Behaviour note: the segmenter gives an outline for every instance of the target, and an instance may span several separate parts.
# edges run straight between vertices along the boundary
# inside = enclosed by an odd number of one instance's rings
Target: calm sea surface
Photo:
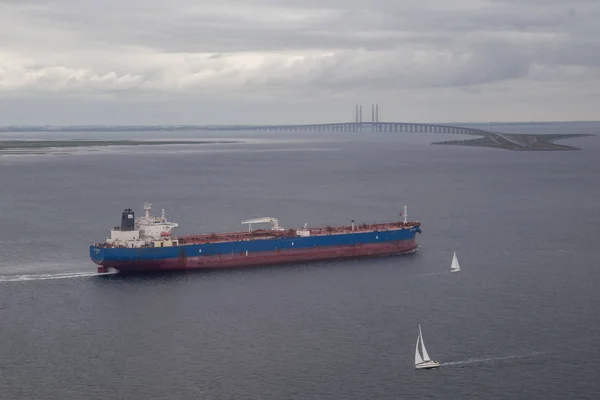
[[[397,133],[235,133],[194,132],[0,134],[0,138],[144,138],[229,138],[243,141],[235,144],[55,150],[43,155],[0,156],[0,399],[346,399],[533,399],[598,398],[600,391],[600,300],[600,136],[561,141],[584,149],[570,152],[516,152],[468,147],[430,146],[431,142],[457,136]],[[404,205],[408,205],[409,217],[423,222],[419,252],[407,256],[213,272],[195,272],[133,277],[94,276],[96,267],[88,258],[88,244],[105,239],[111,227],[119,223],[121,210],[130,207],[140,215],[144,200],[153,203],[157,213],[164,207],[168,218],[180,224],[179,234],[243,229],[242,219],[265,216],[278,217],[284,227],[395,220]],[[506,132],[600,133],[599,124],[493,127]],[[437,370],[414,371],[414,352],[419,323],[430,355],[444,365]],[[449,274],[452,251],[456,251],[463,271]]]

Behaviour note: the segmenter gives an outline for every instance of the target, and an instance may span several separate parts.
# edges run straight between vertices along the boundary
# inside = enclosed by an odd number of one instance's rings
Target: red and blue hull
[[[211,243],[189,244],[170,247],[119,248],[90,245],[90,258],[99,266],[99,272],[114,268],[121,272],[140,272],[169,270],[230,268],[282,264],[323,260],[342,259],[408,253],[417,249],[416,234],[421,232],[419,225],[383,231],[347,233],[304,237],[292,237]]]

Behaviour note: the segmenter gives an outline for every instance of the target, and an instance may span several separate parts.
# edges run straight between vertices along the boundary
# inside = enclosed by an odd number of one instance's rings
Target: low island
[[[595,136],[591,134],[513,134],[493,132],[482,133],[474,136],[483,136],[473,139],[458,140],[452,141],[437,142],[431,143],[437,145],[455,145],[466,146],[485,147],[516,151],[551,151],[574,150],[579,150],[581,148],[553,143],[558,140],[592,136]]]

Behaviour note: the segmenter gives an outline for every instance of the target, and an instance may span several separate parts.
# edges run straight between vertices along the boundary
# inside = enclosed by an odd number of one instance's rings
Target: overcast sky
[[[0,124],[137,124],[296,123],[353,121],[355,104],[363,104],[364,121],[370,120],[371,103],[379,103],[381,121],[449,122],[464,121],[600,120],[600,0],[193,0],[0,0]]]

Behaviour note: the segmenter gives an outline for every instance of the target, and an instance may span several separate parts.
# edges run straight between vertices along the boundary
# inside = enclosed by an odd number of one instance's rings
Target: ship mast
[[[145,203],[143,207],[143,208],[145,211],[145,216],[149,221],[150,219],[150,212],[152,204],[148,203]]]
[[[407,224],[407,207],[405,204],[404,209],[404,224]]]

